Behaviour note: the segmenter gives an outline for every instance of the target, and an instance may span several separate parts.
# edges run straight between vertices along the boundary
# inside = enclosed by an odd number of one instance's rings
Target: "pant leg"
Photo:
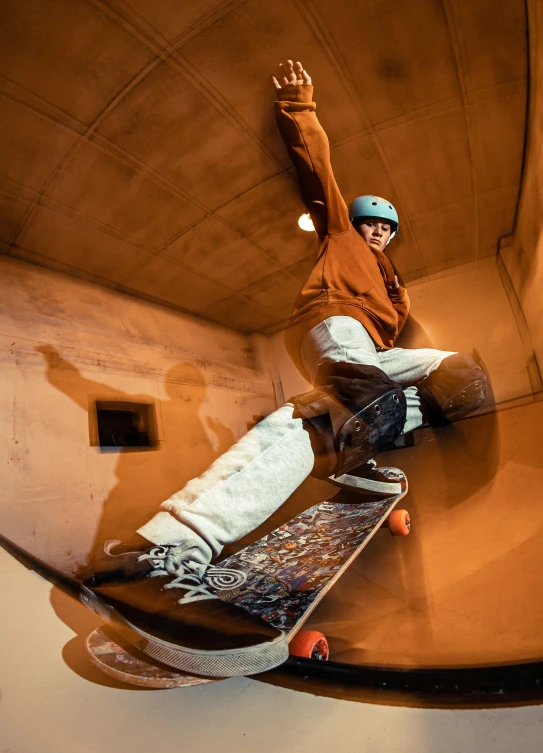
[[[314,384],[318,369],[321,364],[329,362],[336,363],[341,362],[368,365],[381,368],[379,359],[374,342],[361,323],[351,317],[345,316],[333,316],[316,325],[306,336],[301,344],[300,355],[304,366],[310,377],[310,381]]]
[[[209,562],[212,556],[218,556],[225,544],[235,541],[255,529],[280,507],[311,472],[314,461],[309,435],[303,427],[302,419],[292,417],[293,405],[286,404],[260,422],[219,458],[199,477],[188,482],[183,489],[161,504],[160,512],[137,532],[155,544],[167,544],[193,548],[200,562]]]
[[[380,366],[387,376],[403,385],[409,385],[404,388],[407,405],[407,415],[403,433],[416,429],[425,422],[421,411],[421,403],[419,394],[415,385],[439,367],[444,358],[455,354],[455,352],[443,351],[429,348],[415,349],[394,348],[390,350],[379,352]]]
[[[173,544],[194,549],[194,556],[203,562],[209,562],[212,556],[218,556],[225,544],[235,541],[256,528],[278,509],[311,472],[314,461],[310,440],[301,420],[292,418],[293,405],[287,404],[263,420],[220,457],[199,477],[188,482],[185,487],[160,505],[160,511],[137,532],[155,544]],[[302,347],[302,358],[309,373],[314,377],[321,362],[344,361],[365,364],[384,368],[372,340],[360,323],[349,317],[332,317],[311,330]],[[406,426],[422,422],[414,394]],[[396,361],[391,359],[386,366],[397,370]]]
[[[455,353],[430,349],[407,349],[397,348],[387,351],[382,350],[378,351],[372,339],[360,322],[348,316],[335,316],[327,319],[314,327],[305,338],[301,347],[301,358],[313,383],[320,365],[327,362],[343,362],[374,366],[383,370],[390,378],[405,386],[404,392],[407,403],[406,421],[404,425],[404,433],[413,430],[424,423],[420,407],[420,398],[414,385],[438,367],[444,358]]]
[[[456,354],[456,352],[445,351],[427,348],[414,349],[395,348],[387,351],[380,351],[379,356],[381,367],[390,378],[404,385],[415,385],[427,376],[439,366],[444,358]]]

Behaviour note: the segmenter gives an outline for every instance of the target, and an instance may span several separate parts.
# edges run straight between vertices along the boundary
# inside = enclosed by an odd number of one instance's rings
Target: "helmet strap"
[[[394,237],[396,235],[397,231],[393,231],[395,232],[392,232],[387,241],[385,245],[385,247],[387,246]]]

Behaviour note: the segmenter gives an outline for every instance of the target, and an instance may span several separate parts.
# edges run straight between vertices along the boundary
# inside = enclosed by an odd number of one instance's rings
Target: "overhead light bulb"
[[[300,216],[298,220],[298,224],[301,229],[305,231],[315,231],[314,225],[309,213],[305,213]]]

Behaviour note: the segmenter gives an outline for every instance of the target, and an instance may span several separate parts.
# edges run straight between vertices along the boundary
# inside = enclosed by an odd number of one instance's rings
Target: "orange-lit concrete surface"
[[[438,431],[427,429],[417,432],[417,446],[382,454],[379,463],[401,467],[410,481],[410,491],[401,504],[411,511],[413,528],[408,538],[393,538],[384,529],[371,542],[310,617],[306,627],[324,632],[330,640],[331,658],[343,662],[419,667],[430,666],[471,666],[543,659],[541,581],[541,537],[543,529],[543,510],[541,504],[541,480],[543,476],[543,402],[532,403],[469,419]],[[257,534],[261,534],[336,491],[331,485],[309,479]],[[240,545],[254,540],[251,534]]]
[[[541,575],[541,538],[543,531],[543,510],[541,504],[541,480],[543,476],[543,402],[470,419],[436,433],[425,429],[418,435],[419,446],[382,455],[379,462],[401,466],[410,480],[410,492],[404,501],[412,516],[413,530],[407,539],[391,538],[385,530],[375,538],[312,616],[310,626],[329,634],[333,658],[339,661],[410,666],[442,666],[475,665],[543,659],[543,621]]]
[[[438,710],[369,705],[322,697],[272,686],[242,677],[192,688],[157,691],[120,687],[86,661],[81,644],[93,615],[81,605],[51,592],[51,586],[31,573],[0,549],[0,590],[2,597],[0,664],[2,671],[2,702],[0,706],[0,727],[3,750],[19,753],[114,753],[119,752],[144,753],[159,749],[205,753],[251,753],[256,750],[266,753],[327,753],[338,748],[349,750],[372,750],[381,753],[459,753],[509,753],[517,750],[523,753],[540,753],[543,707],[537,706],[483,710]]]
[[[332,656],[339,661],[414,666],[479,664],[528,660],[543,657],[540,569],[542,564],[540,540],[543,523],[541,488],[543,477],[543,405],[531,392],[538,389],[530,356],[496,266],[490,265],[476,269],[461,267],[409,287],[413,318],[404,346],[426,346],[468,351],[475,346],[486,364],[494,394],[486,409],[491,411],[445,429],[416,431],[416,447],[382,454],[378,463],[399,466],[407,475],[411,489],[404,503],[413,515],[413,533],[406,539],[391,538],[385,531],[375,538],[310,619],[310,626],[330,635]],[[274,356],[285,398],[310,388],[287,359],[279,334],[272,339]],[[335,493],[333,488],[309,481],[304,492],[312,498]],[[304,497],[300,489],[275,522],[289,519],[289,504],[294,511],[303,508]]]
[[[96,534],[131,533],[154,513],[159,503],[208,466],[253,424],[255,419],[275,409],[276,403],[265,337],[246,335],[157,305],[5,257],[0,257],[1,384],[0,407],[2,419],[2,532],[67,572],[89,549]],[[152,402],[157,412],[158,449],[139,452],[101,452],[95,440],[95,399]]]
[[[543,278],[543,221],[542,200],[543,171],[542,167],[543,141],[543,8],[536,0],[528,0],[529,21],[531,89],[530,94],[530,119],[527,137],[526,167],[520,202],[516,231],[513,237],[504,239],[501,244],[500,257],[509,276],[530,335],[534,350],[541,362],[543,355],[542,290]]]
[[[265,342],[139,300],[6,258],[2,263],[2,330],[4,334],[2,408],[4,432],[2,532],[64,570],[83,560],[95,537],[129,534],[154,511],[160,501],[205,467],[246,429],[255,416],[275,408],[273,361],[277,383],[288,395],[305,388],[276,342],[269,353]],[[411,482],[406,504],[413,514],[413,533],[408,539],[394,539],[382,532],[317,610],[310,624],[329,635],[335,660],[410,665],[485,663],[541,658],[541,600],[537,598],[541,560],[539,541],[543,519],[541,504],[543,403],[533,401],[521,338],[495,266],[465,270],[411,287],[417,335],[452,348],[478,347],[486,361],[500,409],[440,431],[418,431],[416,447],[382,455],[379,462],[401,466]],[[134,400],[143,394],[159,408],[160,450],[139,453],[105,453],[89,444],[89,417],[95,396]],[[310,480],[261,529],[233,548],[240,546],[336,490],[324,483]],[[484,288],[486,307],[480,312],[475,292]],[[462,313],[453,318],[446,304],[454,299]]]
[[[307,386],[287,362],[279,340],[294,298],[314,259],[315,237],[296,228],[302,206],[287,155],[272,118],[273,96],[267,77],[284,55],[299,55],[314,76],[319,116],[330,137],[333,166],[346,200],[368,190],[389,198],[399,207],[403,230],[389,251],[408,286],[414,309],[401,345],[479,351],[489,371],[494,393],[485,409],[499,408],[439,432],[419,431],[416,447],[384,455],[379,461],[399,465],[408,474],[414,529],[406,541],[380,535],[315,613],[311,624],[329,633],[334,659],[422,666],[493,663],[541,658],[543,609],[540,589],[543,461],[541,384],[536,361],[542,362],[541,136],[543,128],[542,11],[536,0],[520,1],[459,3],[418,0],[405,5],[311,2],[186,2],[181,13],[168,2],[78,2],[4,2],[0,20],[0,251],[2,533],[66,571],[85,558],[96,536],[128,534],[154,511],[159,502],[200,472],[256,420]],[[92,444],[94,399],[153,401],[157,410],[159,450],[137,453],[104,453]],[[332,491],[326,484],[309,480],[269,522],[267,528]],[[515,216],[521,183],[527,93],[527,29],[530,37],[531,104],[525,176],[517,224]],[[54,591],[53,604],[60,619],[73,629],[74,610]],[[75,618],[82,633],[95,618]]]
[[[97,3],[59,0],[53,8],[43,0],[2,2],[0,33],[0,110],[2,114],[0,184],[0,248],[6,253],[204,316],[237,329],[263,331],[281,330],[315,257],[314,237],[296,227],[303,208],[288,156],[273,119],[273,91],[268,77],[284,57],[300,56],[314,78],[318,114],[330,138],[334,170],[347,202],[364,191],[387,197],[398,207],[402,221],[401,237],[388,248],[404,279],[409,282],[456,266],[494,256],[499,237],[512,232],[521,175],[527,92],[526,7],[522,0],[478,1],[468,3],[416,0],[391,6],[383,0],[373,3],[279,0],[274,2],[198,0],[177,4],[150,1]]]

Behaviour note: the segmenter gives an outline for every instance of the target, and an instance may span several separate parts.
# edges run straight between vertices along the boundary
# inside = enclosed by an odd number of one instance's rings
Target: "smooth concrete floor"
[[[543,659],[543,550],[540,543],[543,527],[543,402],[534,403],[471,419],[437,431],[423,430],[417,446],[381,455],[380,464],[399,465],[410,480],[410,491],[400,506],[410,509],[413,530],[408,538],[393,538],[385,531],[379,533],[311,617],[311,626],[329,634],[333,658],[339,661],[416,666],[467,666],[539,660]]]
[[[543,402],[533,402],[494,413],[470,418],[445,429],[418,431],[416,447],[381,454],[378,464],[402,467],[409,481],[409,492],[400,504],[411,512],[412,530],[407,538],[392,538],[384,528],[373,539],[312,614],[305,626],[327,634],[333,661],[411,667],[474,666],[543,660],[543,549],[540,542],[543,529]],[[336,493],[336,487],[309,479],[270,520],[231,549],[239,549],[311,505]]]
[[[154,691],[117,687],[87,662],[80,641],[95,617],[75,601],[66,601],[52,587],[0,549],[0,589],[2,608],[0,632],[1,697],[0,710],[0,751],[6,753],[147,753],[152,750],[189,751],[193,753],[215,753],[219,751],[270,753],[274,752],[329,753],[334,750],[370,750],[374,753],[495,753],[539,753],[543,736],[543,706],[480,710],[433,710],[371,705],[310,695],[244,678],[228,680],[194,688]],[[56,615],[59,605],[70,620],[71,628]]]

